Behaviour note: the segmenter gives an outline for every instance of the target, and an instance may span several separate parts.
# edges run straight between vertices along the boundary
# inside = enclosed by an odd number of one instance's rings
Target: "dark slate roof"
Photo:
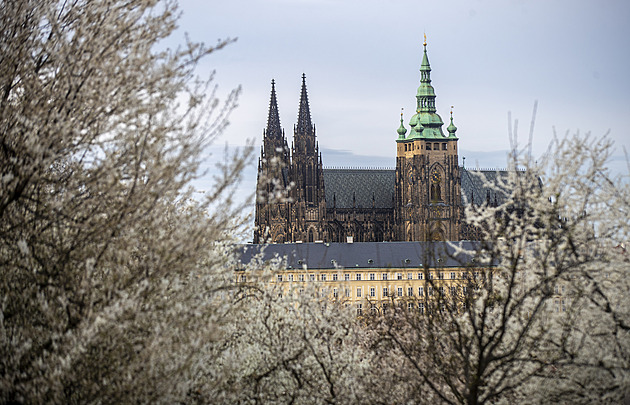
[[[473,252],[478,242],[373,242],[351,243],[300,243],[257,245],[250,244],[241,246],[241,263],[244,267],[251,261],[252,257],[263,251],[264,262],[277,257],[287,257],[285,269],[300,269],[306,265],[308,269],[356,268],[365,269],[402,268],[417,269],[423,265],[427,265],[432,268],[441,267],[457,267],[471,263],[471,256],[461,253],[453,258],[456,245]]]
[[[391,169],[323,169],[326,204],[327,208],[332,208],[336,199],[336,208],[372,208],[373,198],[376,208],[393,208],[393,199],[395,191],[395,170]]]
[[[490,197],[490,201],[493,205],[496,195],[497,204],[501,204],[505,202],[507,195],[484,184],[483,178],[479,174],[483,175],[489,183],[496,184],[501,178],[504,182],[508,176],[508,172],[504,170],[472,169],[460,168],[462,199],[462,203],[466,205],[473,202],[477,205],[487,202],[488,192]]]
[[[393,196],[395,192],[395,169],[323,169],[327,208],[332,208],[336,197],[336,208],[353,208],[353,196],[357,208],[372,208],[372,199],[374,195],[375,208],[393,208]],[[489,192],[492,204],[496,196],[497,204],[502,204],[506,198],[506,194],[496,191],[485,185],[480,177],[475,174],[482,173],[490,183],[496,183],[499,178],[507,179],[508,172],[504,170],[466,169],[460,167],[462,194],[462,203],[469,204],[473,201],[477,204],[485,203]]]

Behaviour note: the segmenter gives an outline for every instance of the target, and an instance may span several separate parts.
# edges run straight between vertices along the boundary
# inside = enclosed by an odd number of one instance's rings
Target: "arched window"
[[[314,235],[312,227],[310,230],[309,228],[308,237],[308,242],[314,242]]]
[[[441,191],[441,187],[439,183],[437,184],[432,184],[430,190],[430,198],[431,202],[437,202],[442,201]]]
[[[434,168],[431,173],[430,199],[431,202],[435,202],[442,201],[441,190],[441,179],[442,177],[440,171],[436,168]]]

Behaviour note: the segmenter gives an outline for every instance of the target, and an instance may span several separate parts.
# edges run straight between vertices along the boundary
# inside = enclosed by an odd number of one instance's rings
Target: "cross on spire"
[[[302,76],[302,82],[300,102],[298,117],[297,128],[298,132],[301,133],[309,132],[312,127],[310,111],[306,86],[306,77],[304,73]]]
[[[276,95],[275,88],[275,80],[272,79],[271,83],[272,87],[269,108],[268,119],[266,131],[266,136],[271,138],[278,139],[282,138],[282,129],[281,129]]]

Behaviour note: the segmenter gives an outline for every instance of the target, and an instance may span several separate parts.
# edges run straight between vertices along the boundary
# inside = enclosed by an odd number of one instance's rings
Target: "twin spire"
[[[283,132],[281,128],[275,88],[275,80],[272,79],[271,84],[271,92],[267,125],[266,132],[266,136],[272,138],[280,138],[283,136]],[[303,73],[302,80],[300,102],[298,116],[298,120],[296,126],[298,133],[309,133],[312,129],[311,117],[306,86],[306,77]]]

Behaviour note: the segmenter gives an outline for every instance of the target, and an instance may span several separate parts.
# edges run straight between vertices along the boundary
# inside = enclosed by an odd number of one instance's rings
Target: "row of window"
[[[560,300],[556,299],[554,303],[554,311],[557,312],[566,312],[566,302],[564,299]]]
[[[554,285],[554,294],[557,295],[564,295],[565,293],[565,286],[560,286],[556,285],[555,287]]]
[[[279,273],[276,277],[277,282],[289,281],[287,282],[298,281],[302,282],[307,281],[340,281],[339,274],[334,272],[329,279],[328,274],[298,274],[296,280],[293,274],[284,275]],[[389,281],[389,273],[381,273],[379,279],[377,273],[372,273],[366,274],[367,278],[363,279],[363,273],[355,273],[353,279],[351,273],[343,273],[343,281]],[[445,280],[445,273],[441,272],[428,272],[428,280],[433,280],[436,275],[438,280]],[[390,279],[393,280],[403,280],[403,273],[396,273],[394,278]],[[415,273],[417,280],[423,280],[425,275],[423,272]],[[462,272],[460,276],[464,279],[467,279],[472,275],[467,272]],[[414,280],[414,273],[406,273],[406,280]],[[450,279],[457,279],[457,272],[450,272]],[[480,272],[473,272],[472,277],[476,279],[480,276]],[[245,275],[241,275],[241,281],[245,281]]]
[[[551,310],[557,313],[567,311],[568,301],[564,299],[555,299]],[[417,308],[422,314],[425,309],[425,302],[407,302],[407,309],[412,310]],[[363,303],[356,303],[357,312],[358,316],[362,314]],[[436,308],[441,311],[447,308],[446,302],[438,302],[439,306]],[[383,302],[379,305],[384,312],[388,309],[389,302]],[[390,298],[388,288],[383,288],[383,298]],[[373,312],[377,312],[377,303],[368,303]],[[374,287],[370,287],[370,297],[375,297],[376,291]],[[457,287],[450,287],[451,295],[457,294]],[[335,288],[333,291],[333,297],[339,298],[338,290]],[[357,288],[357,297],[362,297],[362,288]],[[433,289],[429,286],[427,296],[433,296]],[[402,288],[398,287],[397,294],[400,298],[403,292]],[[460,302],[464,310],[468,305],[465,300]],[[345,297],[350,297],[350,289],[345,289]],[[400,309],[404,309],[404,302],[402,301],[397,304]],[[408,295],[413,296],[413,290],[408,287]],[[438,291],[440,294],[444,294],[444,288],[440,287]],[[418,293],[422,296],[424,291],[420,286]],[[463,294],[467,294],[467,288],[463,286],[462,290]],[[303,293],[305,289],[300,289],[299,294]],[[346,302],[345,306],[348,307],[350,304]],[[278,296],[282,298],[282,292]],[[453,304],[448,304],[449,308]],[[221,296],[223,299],[223,292]]]
[[[426,150],[440,150],[440,146],[441,144],[441,150],[447,150],[447,143],[445,142],[443,143],[426,143]],[[416,149],[417,149],[413,143],[406,143],[404,146],[405,151],[412,151]],[[419,148],[422,149],[422,143]]]
[[[407,287],[406,292],[404,287],[397,287],[391,291],[389,287],[381,287],[381,297],[385,298],[393,296],[398,297],[408,296],[409,297],[414,297],[415,290],[414,287]],[[456,285],[449,287],[439,287],[435,289],[432,287],[427,287],[426,292],[426,296],[430,297],[434,296],[434,290],[437,290],[436,293],[443,296],[447,290],[452,296],[459,294],[459,289]],[[377,287],[369,287],[367,297],[372,298],[377,298]],[[364,297],[363,292],[365,287],[357,287],[355,297],[360,298]],[[344,297],[348,298],[352,297],[352,288],[345,288],[343,291]],[[425,296],[425,290],[422,286],[417,288],[417,296],[421,298]],[[333,298],[339,298],[340,292],[338,288],[333,288]],[[464,295],[468,293],[468,288],[464,286],[465,287],[461,287],[461,291]]]
[[[565,299],[557,299],[554,300],[553,311],[557,313],[560,312],[566,312],[568,303]],[[416,309],[423,313],[425,309],[425,302],[407,302],[407,309],[411,311],[412,310]],[[358,315],[362,315],[363,303],[357,303],[356,306]],[[370,308],[372,312],[377,312],[378,308],[376,303],[370,303]],[[387,312],[389,304],[385,302],[381,304],[381,310]],[[445,303],[439,303],[438,310],[443,310],[446,308]],[[404,308],[404,303],[399,301],[398,306],[400,309]],[[461,303],[465,309],[468,306],[465,301]]]
[[[418,310],[420,313],[424,313],[425,309],[425,303],[423,302],[413,303],[415,302],[407,302],[406,308],[410,311],[414,310]],[[389,303],[384,302],[380,305],[380,309],[383,313],[389,310]],[[363,303],[357,303],[356,306],[357,311],[357,315],[362,315],[363,311]],[[376,303],[370,303],[370,308],[371,312],[375,313],[379,311],[379,308]],[[437,309],[441,311],[445,310],[447,307],[444,303],[440,303]],[[405,308],[404,303],[400,301],[397,306],[401,309]],[[462,304],[465,309],[467,305],[464,301]],[[426,310],[430,310],[428,306]],[[347,303],[346,306],[350,306]]]

